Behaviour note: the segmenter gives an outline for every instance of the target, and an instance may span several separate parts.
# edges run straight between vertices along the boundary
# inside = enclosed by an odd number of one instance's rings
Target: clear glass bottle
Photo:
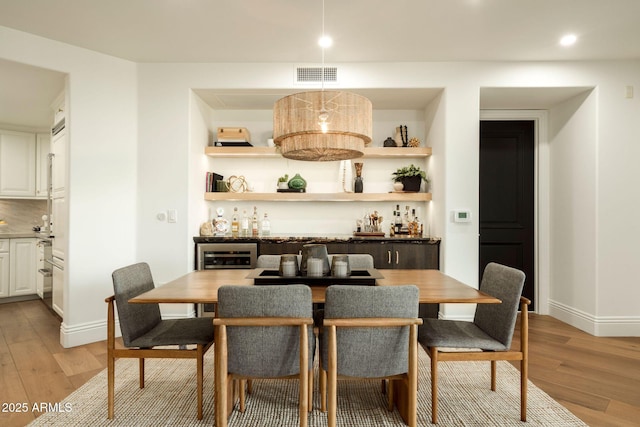
[[[261,232],[262,236],[270,236],[270,221],[269,221],[267,213],[264,213],[264,215],[261,226]]]
[[[237,237],[239,236],[240,226],[238,215],[238,208],[234,206],[234,210],[232,218],[231,229],[232,237]]]
[[[224,213],[224,208],[217,208],[217,217],[215,218],[213,223],[214,233],[217,236],[225,236],[229,229],[229,223],[227,219],[223,217]]]
[[[244,209],[242,218],[241,223],[241,236],[244,237],[248,237],[249,235],[249,229],[250,221],[246,209]]]
[[[256,206],[254,206],[254,210],[252,218],[251,231],[253,237],[258,237],[259,233],[258,215]]]

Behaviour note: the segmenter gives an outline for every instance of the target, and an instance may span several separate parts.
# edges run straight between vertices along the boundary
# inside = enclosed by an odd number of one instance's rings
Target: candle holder
[[[354,192],[357,193],[362,193],[363,191],[363,186],[362,173],[363,163],[361,162],[355,162],[354,164],[356,172],[356,176],[354,182]]]

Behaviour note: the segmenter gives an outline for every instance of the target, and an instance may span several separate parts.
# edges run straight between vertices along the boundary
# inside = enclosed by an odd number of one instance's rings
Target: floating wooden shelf
[[[404,201],[405,202],[426,202],[431,201],[432,193],[414,192],[366,193],[264,193],[246,192],[242,193],[226,192],[206,192],[204,199],[210,201],[292,201],[311,202],[315,201],[322,202],[347,202],[351,201],[374,202]]]
[[[251,158],[278,157],[282,157],[277,147],[266,147],[262,146],[254,147],[227,147],[207,146],[205,149],[205,154],[214,157],[226,157],[233,158],[246,157]],[[382,158],[405,157],[427,157],[431,155],[432,151],[431,147],[365,147],[364,158]]]

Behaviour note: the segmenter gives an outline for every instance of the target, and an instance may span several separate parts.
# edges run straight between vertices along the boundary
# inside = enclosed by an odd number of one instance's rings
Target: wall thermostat
[[[454,214],[453,216],[454,222],[464,223],[465,222],[471,222],[471,212],[468,210],[453,210]]]

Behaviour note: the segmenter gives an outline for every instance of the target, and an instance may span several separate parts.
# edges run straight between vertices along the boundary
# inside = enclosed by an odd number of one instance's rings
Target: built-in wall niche
[[[194,90],[196,110],[201,114],[192,117],[192,136],[201,135],[192,141],[194,155],[198,156],[192,167],[201,177],[193,181],[199,187],[190,194],[199,194],[200,201],[192,201],[199,222],[212,219],[217,208],[222,207],[230,220],[235,206],[241,211],[253,212],[253,206],[257,206],[260,218],[267,211],[272,223],[272,234],[289,235],[350,235],[355,229],[356,221],[368,213],[376,211],[385,218],[383,226],[387,232],[397,205],[403,212],[408,205],[425,224],[425,236],[429,229],[428,206],[431,196],[424,187],[420,194],[403,197],[392,194],[392,172],[413,162],[428,171],[429,154],[390,155],[374,153],[362,159],[353,160],[345,166],[350,169],[345,175],[343,162],[309,162],[290,160],[277,155],[274,149],[267,151],[267,140],[272,137],[273,119],[272,105],[275,101],[288,93],[258,95],[224,94],[222,103],[219,96],[208,97],[214,92]],[[383,151],[384,139],[395,137],[396,126],[406,125],[409,138],[418,138],[425,147],[442,89],[422,89],[413,93],[408,90],[396,92],[389,90],[377,90],[374,94],[360,93],[373,100],[373,142],[369,145]],[[246,155],[216,155],[215,151],[204,153],[215,141],[217,127],[245,127],[250,131],[252,145],[260,150],[248,150]],[[232,175],[244,177],[253,193],[227,197],[214,193],[205,193],[205,171],[218,173],[226,179]],[[276,194],[277,179],[285,174],[292,178],[297,172],[307,180],[307,192],[303,198],[282,198]],[[354,164],[357,160],[363,162],[364,193],[361,198],[344,193],[353,189]],[[341,177],[344,175],[349,179],[343,184]],[[203,160],[206,164],[206,171],[202,170]]]

